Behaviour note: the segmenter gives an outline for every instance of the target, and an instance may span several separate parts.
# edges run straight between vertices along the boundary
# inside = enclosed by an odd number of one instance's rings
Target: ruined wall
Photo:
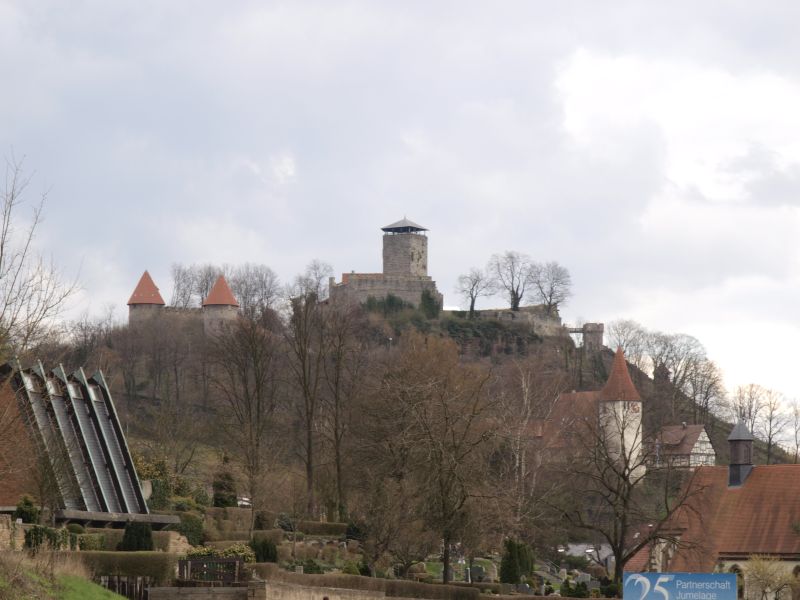
[[[414,233],[390,234],[383,235],[383,275],[409,275],[419,277],[427,277],[427,248],[428,240],[426,236]]]

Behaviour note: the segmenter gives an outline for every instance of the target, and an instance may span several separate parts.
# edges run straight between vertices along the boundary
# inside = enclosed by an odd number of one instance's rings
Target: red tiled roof
[[[690,454],[704,429],[704,425],[686,425],[664,426],[657,435],[657,439],[661,442],[661,452],[666,455],[686,455]]]
[[[166,305],[159,292],[158,288],[154,283],[148,271],[145,271],[141,277],[133,293],[128,302],[128,305],[142,305],[146,304],[157,305]]]
[[[225,305],[238,307],[239,305],[223,275],[220,275],[203,303],[203,306]]]
[[[702,572],[711,570],[718,561],[728,558],[743,559],[753,554],[778,555],[800,557],[800,535],[795,531],[800,519],[800,465],[756,465],[742,486],[728,488],[728,466],[699,467],[690,481],[690,494],[686,506],[674,520],[675,525],[685,529],[681,536],[681,544],[669,566],[670,571]]]
[[[626,361],[621,347],[617,349],[613,362],[610,375],[605,385],[599,394],[599,401],[637,401],[641,402],[641,398],[630,377]]]

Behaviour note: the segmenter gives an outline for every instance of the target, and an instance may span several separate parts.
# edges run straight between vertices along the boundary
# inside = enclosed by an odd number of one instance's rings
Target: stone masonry
[[[370,298],[381,299],[391,294],[416,307],[420,305],[423,292],[427,290],[441,307],[443,303],[443,295],[437,290],[435,281],[427,274],[427,237],[424,233],[426,229],[405,219],[383,228],[383,273],[355,273],[343,274],[341,283],[336,283],[335,278],[329,279],[329,294],[331,301],[335,303],[348,302],[362,304]]]

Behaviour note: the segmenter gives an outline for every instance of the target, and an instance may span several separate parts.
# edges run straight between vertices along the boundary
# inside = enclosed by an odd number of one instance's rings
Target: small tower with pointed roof
[[[133,325],[153,316],[161,311],[165,305],[165,303],[158,289],[148,271],[145,270],[128,302],[129,312],[129,325]]]
[[[638,477],[644,475],[645,467],[641,459],[643,435],[642,428],[642,400],[631,379],[621,346],[615,353],[610,374],[604,387],[598,394],[598,406],[600,423],[604,436],[604,440],[608,447],[609,454],[627,462],[631,467],[631,476]]]
[[[741,486],[746,480],[753,468],[753,435],[748,429],[744,422],[740,419],[727,438],[729,443],[730,453],[729,476],[729,487]]]
[[[223,275],[220,275],[217,279],[208,295],[202,305],[204,328],[207,334],[218,331],[222,324],[231,322],[237,318],[239,305],[228,284]]]
[[[427,277],[428,248],[428,240],[425,233],[427,229],[403,217],[401,220],[381,228],[384,233],[383,238],[383,275],[392,275],[420,277]]]

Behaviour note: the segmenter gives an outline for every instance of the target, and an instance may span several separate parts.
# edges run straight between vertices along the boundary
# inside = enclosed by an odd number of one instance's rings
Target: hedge
[[[306,535],[329,536],[343,536],[347,533],[348,523],[306,521],[302,520],[296,522],[296,527],[297,531],[305,533]]]
[[[253,530],[252,535],[252,541],[257,541],[266,540],[271,542],[277,546],[284,540],[285,532],[281,529],[269,529],[267,530]]]
[[[99,534],[102,538],[102,545],[100,549],[111,551],[116,550],[118,544],[122,541],[124,534],[124,529],[100,528],[87,528],[86,531],[91,534]],[[171,531],[152,531],[153,546],[154,550],[167,551],[169,545],[170,535]]]
[[[481,593],[489,593],[497,595],[501,595],[505,592],[510,592],[514,590],[514,586],[511,584],[488,582],[451,582],[451,585],[463,587],[469,587],[478,589]]]
[[[480,590],[476,588],[448,585],[420,583],[406,580],[394,580],[342,574],[328,574],[320,575],[298,574],[285,571],[278,569],[273,565],[262,563],[251,565],[259,576],[264,579],[313,587],[326,587],[370,591],[382,591],[388,597],[417,598],[431,600],[480,600]]]
[[[169,583],[175,579],[178,555],[164,552],[131,552],[87,551],[76,554],[95,576],[139,576],[150,577],[154,585]]]

